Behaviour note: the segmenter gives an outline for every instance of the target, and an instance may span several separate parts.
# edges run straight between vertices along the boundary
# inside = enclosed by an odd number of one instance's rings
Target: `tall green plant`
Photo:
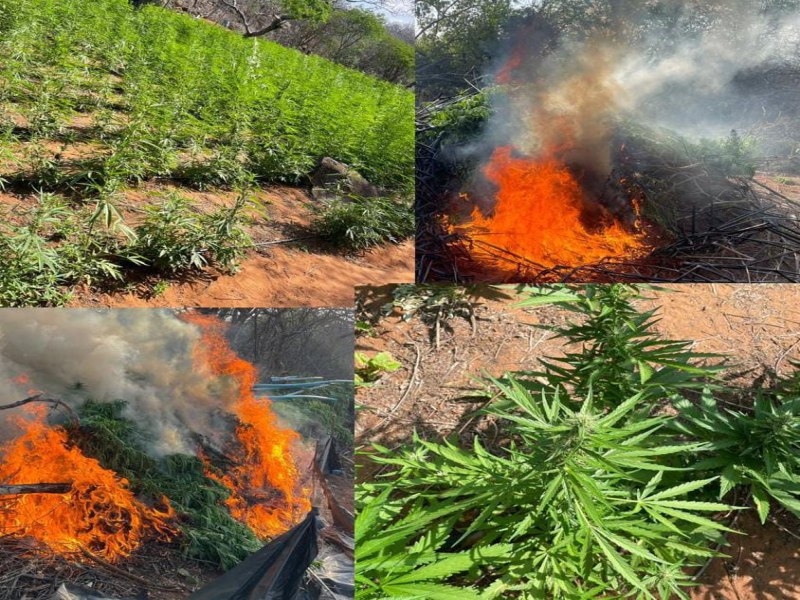
[[[549,382],[573,387],[583,394],[591,387],[601,402],[608,395],[611,399],[632,394],[643,388],[659,388],[672,391],[701,388],[708,385],[708,381],[725,368],[723,364],[701,364],[710,360],[723,358],[716,355],[691,351],[692,342],[665,339],[654,330],[657,323],[656,310],[640,311],[632,303],[641,296],[641,287],[621,284],[608,285],[588,285],[582,288],[528,289],[530,297],[520,302],[519,307],[537,306],[555,302],[579,317],[563,326],[548,328],[569,344],[563,357],[540,360],[545,372],[525,372],[525,379],[534,385],[541,375]]]
[[[504,562],[513,551],[513,546],[500,544],[461,552],[446,552],[441,549],[447,542],[451,527],[456,521],[447,505],[433,506],[417,500],[393,498],[393,489],[389,486],[380,491],[366,483],[356,488],[356,535],[358,542],[356,548],[357,568],[355,578],[359,598],[428,598],[432,600],[478,600],[481,596],[475,588],[450,585],[442,582],[451,577],[477,571],[487,564]]]
[[[714,397],[706,390],[699,402],[695,403],[682,399],[673,405],[681,417],[671,424],[678,432],[694,438],[707,440],[710,444],[706,455],[693,466],[698,471],[720,472],[720,497],[726,496],[735,486],[746,486],[751,494],[760,519],[765,523],[773,501],[800,518],[800,399],[797,395],[759,391],[750,410],[739,406],[730,408],[720,407]]]
[[[716,554],[710,546],[721,542],[726,527],[709,516],[734,509],[723,503],[697,498],[716,478],[693,478],[680,465],[708,445],[703,442],[683,442],[663,431],[673,416],[644,416],[638,407],[655,400],[644,392],[620,400],[610,412],[597,405],[591,392],[585,397],[573,397],[557,384],[534,395],[511,376],[504,381],[490,380],[503,400],[488,407],[487,413],[500,421],[509,441],[491,452],[476,437],[470,449],[415,438],[415,448],[395,453],[380,447],[372,460],[393,467],[388,486],[437,514],[437,525],[446,528],[450,552],[508,543],[514,548],[486,579],[486,598],[498,598],[513,592],[524,598],[585,598],[632,594],[642,598],[687,597],[681,589],[692,582],[684,569]]]
[[[725,385],[720,377],[725,365],[719,356],[693,353],[689,344],[659,336],[654,311],[639,312],[633,304],[642,291],[637,286],[530,287],[523,305],[562,304],[576,315],[572,321],[552,330],[565,344],[565,356],[544,360],[542,369],[511,374],[483,382],[490,402],[483,413],[497,423],[504,438],[488,449],[476,437],[470,447],[415,438],[412,447],[390,450],[377,445],[371,459],[389,469],[384,481],[369,483],[372,502],[411,502],[415,515],[435,515],[432,522],[446,541],[435,552],[449,554],[508,544],[514,549],[507,555],[484,560],[475,554],[468,571],[443,572],[435,583],[466,588],[466,595],[480,588],[481,598],[684,598],[692,580],[687,569],[716,556],[731,532],[724,520],[735,508],[725,501],[739,488],[738,498],[750,498],[763,522],[775,503],[798,515],[800,489],[800,374],[771,389],[757,391],[751,405],[731,401],[743,392]],[[359,582],[366,599],[393,596],[379,585],[384,578],[380,563],[372,563]],[[416,535],[396,543],[418,544],[428,530],[422,526]],[[410,571],[423,567],[412,558],[403,567]],[[366,534],[380,539],[379,531]]]

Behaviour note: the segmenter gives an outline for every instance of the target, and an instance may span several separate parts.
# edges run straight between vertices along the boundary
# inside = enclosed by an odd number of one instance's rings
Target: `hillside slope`
[[[87,286],[97,292],[112,283],[115,289],[155,274],[166,282],[213,266],[230,273],[253,251],[248,227],[271,219],[269,207],[259,201],[259,190],[274,184],[300,185],[325,155],[349,165],[396,198],[408,198],[413,187],[413,95],[404,89],[267,41],[248,39],[210,23],[155,7],[135,9],[125,0],[0,0],[0,185],[5,193],[0,239],[0,304],[59,304],[75,298],[71,291]],[[192,204],[190,191],[237,190],[240,202],[211,202],[204,208]],[[298,213],[320,210],[305,198],[297,204]],[[160,183],[170,186],[170,196],[152,190]]]

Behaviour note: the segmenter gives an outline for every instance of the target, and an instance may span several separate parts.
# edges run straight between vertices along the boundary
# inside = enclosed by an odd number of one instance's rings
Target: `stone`
[[[311,182],[311,194],[314,199],[321,201],[341,200],[347,201],[347,195],[352,195],[370,198],[379,197],[383,195],[381,190],[366,180],[360,173],[346,165],[329,157],[321,159],[319,166],[308,176]]]

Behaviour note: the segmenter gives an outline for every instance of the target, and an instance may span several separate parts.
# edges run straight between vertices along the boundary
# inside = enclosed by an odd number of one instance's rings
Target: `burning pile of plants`
[[[797,374],[760,388],[741,389],[725,383],[725,357],[693,353],[689,342],[664,339],[654,331],[655,311],[639,312],[630,303],[639,290],[620,284],[573,289],[565,287],[536,289],[525,302],[529,307],[556,302],[575,313],[575,319],[552,329],[568,350],[559,358],[541,358],[537,369],[484,380],[477,394],[486,402],[470,421],[494,422],[498,436],[481,436],[477,425],[472,439],[438,440],[420,422],[421,434],[405,447],[390,449],[376,445],[364,459],[382,467],[375,478],[357,485],[357,582],[363,599],[424,595],[431,598],[600,598],[685,599],[705,563],[725,554],[741,512],[752,509],[762,524],[777,516],[795,528],[800,512],[800,381]]]
[[[62,582],[81,583],[106,594],[128,596],[143,589],[183,597],[198,584],[233,566],[304,519],[311,509],[309,476],[299,472],[299,460],[311,459],[297,432],[280,425],[268,399],[253,396],[256,368],[236,355],[224,338],[224,324],[210,316],[151,311],[104,313],[77,311],[64,315],[13,311],[2,317],[2,374],[26,367],[28,372],[5,379],[5,393],[28,393],[27,399],[1,407],[7,415],[0,452],[0,528],[1,598],[50,598]],[[45,397],[36,387],[59,391],[64,400]],[[112,399],[128,393],[128,400]],[[135,565],[134,572],[120,567]],[[46,404],[55,406],[48,415]]]
[[[423,280],[533,282],[586,281],[800,281],[800,231],[795,210],[799,201],[753,179],[757,166],[778,143],[765,133],[768,125],[798,118],[788,95],[742,87],[745,75],[767,67],[783,74],[778,85],[798,90],[796,77],[798,29],[794,12],[779,16],[745,12],[737,30],[735,14],[716,14],[685,35],[682,22],[664,25],[655,9],[641,8],[628,20],[607,18],[577,36],[563,15],[553,16],[544,7],[517,26],[504,59],[466,95],[421,104],[417,117],[418,279]],[[684,19],[703,21],[689,2],[681,4]],[[791,139],[786,156],[797,153],[796,137]],[[730,53],[734,44],[750,49],[745,53]]]

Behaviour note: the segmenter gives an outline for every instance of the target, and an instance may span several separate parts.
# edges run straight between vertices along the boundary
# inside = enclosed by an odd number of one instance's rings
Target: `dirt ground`
[[[507,371],[534,369],[541,357],[557,355],[564,350],[562,344],[538,326],[563,324],[573,315],[560,308],[549,306],[532,309],[517,308],[511,291],[503,299],[494,292],[476,297],[475,327],[465,319],[451,320],[448,330],[442,332],[438,349],[432,341],[430,328],[417,318],[404,321],[398,308],[377,320],[371,335],[358,336],[356,350],[368,354],[388,350],[403,366],[397,371],[383,375],[372,387],[359,389],[357,401],[361,407],[356,428],[356,444],[366,445],[374,441],[393,448],[407,441],[415,429],[424,437],[456,435],[465,439],[478,434],[489,445],[498,434],[492,424],[478,427],[471,414],[484,401],[470,397],[480,385],[473,379],[481,374],[500,375]],[[692,340],[696,352],[725,353],[734,357],[728,378],[738,385],[748,385],[791,372],[791,360],[800,360],[800,287],[793,285],[696,285],[673,285],[647,292],[648,298],[636,302],[643,310],[660,307],[658,329],[666,338]],[[800,599],[800,523],[784,514],[762,528],[754,517],[744,514],[737,525],[747,536],[735,536],[730,547],[731,559],[712,561],[691,593],[693,600],[757,600]],[[359,289],[359,297],[368,312],[379,311],[391,301],[391,287]],[[372,473],[365,471],[360,476],[369,477]]]
[[[148,542],[117,566],[95,562],[82,558],[68,558],[49,553],[37,546],[34,552],[29,540],[8,537],[0,538],[0,598],[11,599],[51,598],[60,585],[64,583],[105,594],[113,598],[146,598],[150,600],[182,600],[220,576],[222,572],[214,568],[183,557],[178,542]]]
[[[240,271],[233,275],[205,273],[192,280],[170,282],[166,290],[157,295],[148,294],[147,289],[140,286],[103,294],[79,293],[72,306],[143,307],[229,307],[252,306],[288,307],[305,306],[351,306],[353,301],[353,287],[373,282],[380,284],[413,281],[414,259],[413,240],[397,245],[387,244],[357,255],[348,255],[310,236],[307,229],[314,214],[314,203],[303,189],[288,187],[272,187],[258,192],[254,197],[264,210],[254,216],[252,225],[247,229],[257,246],[243,260]],[[192,192],[182,188],[179,193],[190,197],[198,210],[207,211],[221,205],[230,205],[237,199],[234,192]],[[134,225],[144,199],[142,195],[129,195],[125,207],[126,221]],[[155,190],[147,189],[148,194],[172,190],[168,185]],[[296,240],[283,243],[274,243],[281,240]]]

